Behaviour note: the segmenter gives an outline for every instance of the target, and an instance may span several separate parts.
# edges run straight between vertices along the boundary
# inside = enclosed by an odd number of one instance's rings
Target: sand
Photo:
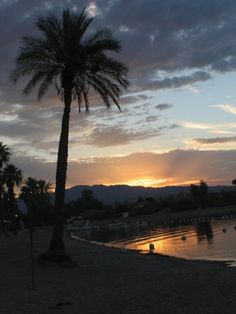
[[[78,268],[69,269],[59,267],[55,265],[47,266],[36,265],[36,290],[32,291],[31,282],[29,244],[28,231],[23,231],[16,236],[12,236],[6,240],[0,239],[0,314],[72,313],[115,314],[137,313],[147,314],[158,313],[202,313],[236,313],[236,268],[226,267],[223,263],[213,262],[191,261],[158,255],[144,255],[134,251],[123,252],[119,249],[100,246],[72,239],[66,237],[65,241],[68,252],[78,264]],[[38,230],[34,233],[35,243],[35,256],[46,249],[49,241],[50,231],[47,227]]]

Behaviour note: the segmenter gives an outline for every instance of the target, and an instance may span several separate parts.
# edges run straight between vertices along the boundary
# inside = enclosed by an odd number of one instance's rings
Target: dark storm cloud
[[[216,144],[225,143],[236,142],[236,136],[232,137],[223,137],[207,138],[198,138],[194,139],[195,142],[201,144]]]
[[[211,0],[201,1],[183,0],[179,1],[173,0],[128,0],[89,1],[84,0],[78,1],[72,0],[68,1],[56,0],[52,1],[32,0],[23,0],[19,1],[0,1],[0,27],[1,31],[0,38],[2,44],[0,52],[1,67],[0,80],[0,91],[8,93],[9,100],[14,98],[14,93],[9,96],[8,81],[9,73],[13,65],[13,61],[17,51],[20,39],[24,35],[37,34],[34,24],[37,16],[49,12],[60,13],[63,8],[81,9],[87,6],[92,2],[97,6],[99,14],[95,18],[93,27],[110,27],[121,41],[123,48],[121,55],[122,60],[126,61],[130,68],[132,83],[140,90],[156,88],[169,88],[178,87],[211,78],[211,74],[203,72],[206,67],[210,70],[229,71],[236,69],[236,48],[235,35],[236,21],[235,17],[236,9],[236,2],[232,0]],[[193,74],[180,76],[168,77],[168,73],[172,73],[186,69],[193,70]],[[158,70],[166,71],[164,79],[153,80]],[[195,69],[200,69],[196,73]]]
[[[235,1],[213,0],[200,1],[184,0],[180,1],[172,0],[163,0],[159,1],[151,0],[131,0],[127,3],[125,0],[115,1],[107,15],[107,19],[112,26],[117,30],[121,25],[125,26],[128,31],[120,33],[125,45],[126,49],[129,53],[127,56],[129,63],[141,69],[149,67],[153,70],[157,69],[168,70],[180,70],[184,68],[196,68],[208,66],[214,68],[230,56],[234,57],[236,48],[235,41],[235,19],[236,5]]]

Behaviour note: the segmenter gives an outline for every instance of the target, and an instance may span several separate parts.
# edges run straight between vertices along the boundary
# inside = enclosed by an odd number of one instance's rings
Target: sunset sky
[[[67,187],[82,184],[123,184],[153,186],[188,184],[204,179],[211,185],[222,184],[230,185],[232,180],[236,175],[236,0],[230,0],[106,0],[89,1],[81,0],[53,1],[27,0],[0,0],[0,69],[0,140],[12,149],[12,162],[23,170],[25,177],[31,176],[55,182],[55,168],[63,105],[53,87],[39,103],[34,92],[28,98],[21,94],[24,81],[14,86],[8,82],[22,35],[36,35],[37,31],[34,25],[37,16],[52,13],[59,14],[66,8],[76,11],[86,8],[89,15],[94,17],[91,30],[108,27],[121,42],[123,49],[117,57],[128,65],[131,85],[121,98],[122,113],[114,106],[108,112],[98,97],[91,95],[91,109],[89,115],[84,112],[79,114],[76,102],[72,107],[70,128],[69,161]]]

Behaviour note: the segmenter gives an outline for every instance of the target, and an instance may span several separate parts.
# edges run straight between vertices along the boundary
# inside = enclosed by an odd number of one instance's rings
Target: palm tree
[[[3,171],[1,170],[4,164],[7,164],[10,158],[10,149],[5,145],[1,142],[0,143],[0,215],[2,227],[4,230],[4,222],[3,224],[4,218],[4,207],[3,196],[5,192],[5,185]]]
[[[41,221],[37,221],[37,217],[42,217],[43,213],[47,210],[50,204],[51,194],[50,196],[50,191],[52,191],[52,183],[44,181],[45,180],[39,180],[35,178],[30,177],[24,180],[24,184],[21,188],[21,192],[19,196],[20,199],[23,199],[28,211],[28,214],[31,210],[31,214],[34,221],[36,222],[40,222]]]
[[[3,197],[3,196],[5,192],[5,184],[4,179],[3,172],[4,171],[0,170],[0,216],[2,227],[5,227],[3,226],[4,214]]]
[[[10,155],[10,149],[5,145],[1,142],[0,143],[0,170],[3,166],[3,164],[5,164],[9,161]]]
[[[20,199],[23,199],[27,207],[28,210],[32,203],[35,198],[35,196],[39,194],[38,180],[34,178],[30,177],[24,180],[24,184],[21,188],[21,192],[19,196]]]
[[[7,196],[9,204],[9,214],[13,213],[15,209],[15,201],[14,186],[15,186],[19,187],[23,179],[22,171],[12,164],[9,164],[4,168],[3,173],[4,181],[6,185],[7,189]]]
[[[89,100],[88,95],[90,90],[97,92],[108,109],[113,101],[119,107],[119,97],[123,89],[127,88],[128,84],[127,75],[128,71],[126,66],[112,57],[106,52],[118,53],[121,47],[119,41],[115,39],[109,30],[100,30],[85,37],[85,35],[93,19],[86,15],[85,10],[78,14],[64,10],[61,19],[53,15],[38,18],[37,26],[41,34],[39,37],[24,37],[21,44],[19,54],[16,60],[16,66],[10,78],[15,82],[25,75],[30,75],[31,78],[25,87],[23,91],[26,95],[37,85],[39,85],[38,100],[45,94],[50,85],[54,85],[59,93],[61,93],[64,104],[64,109],[62,121],[58,152],[56,176],[55,203],[55,219],[54,228],[48,252],[43,256],[49,258],[64,257],[68,260],[65,251],[63,240],[64,202],[67,167],[68,151],[68,141],[70,112],[72,100],[77,98],[78,101],[79,113],[83,102],[87,112],[89,109]]]
[[[33,234],[35,219],[35,210],[42,208],[38,208],[45,205],[45,201],[49,202],[50,195],[49,194],[49,189],[51,189],[52,185],[51,183],[47,183],[43,180],[38,180],[34,178],[30,177],[28,179],[24,180],[24,184],[21,188],[21,192],[19,196],[20,199],[23,199],[26,205],[28,213],[29,224],[30,246],[31,263],[32,281],[32,287],[35,291],[35,284],[34,259]]]

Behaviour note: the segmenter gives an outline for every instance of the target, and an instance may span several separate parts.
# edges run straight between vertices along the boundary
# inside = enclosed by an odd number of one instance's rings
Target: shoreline
[[[121,246],[103,242],[100,242],[92,240],[88,240],[80,237],[71,232],[69,236],[71,240],[72,239],[77,241],[86,242],[84,243],[90,244],[97,245],[102,247],[113,248],[123,251],[124,253],[128,251],[132,251],[145,255],[147,254],[155,256],[160,256],[187,261],[196,262],[201,262],[218,263],[224,265],[222,266],[231,267],[236,267],[236,259],[234,260],[227,260],[201,259],[194,258],[194,259],[183,257],[171,255],[164,254],[157,252],[144,252],[140,250],[125,247],[125,248]]]
[[[111,223],[120,223],[122,222],[127,223],[140,221],[153,222],[158,224],[169,223],[174,223],[189,222],[185,219],[211,218],[220,218],[224,219],[228,215],[233,215],[233,217],[236,217],[236,204],[231,206],[219,207],[207,208],[192,210],[187,210],[183,211],[173,212],[160,211],[153,214],[147,215],[131,216],[126,218],[120,217],[91,221],[93,225],[97,225],[101,227],[104,227]]]
[[[231,314],[235,312],[236,285],[235,281],[236,269],[227,267],[222,262],[200,261],[192,261],[155,254],[141,254],[135,251],[124,251],[116,248],[101,246],[72,239],[65,238],[65,244],[69,254],[78,265],[78,268],[61,268],[53,264],[49,266],[35,265],[36,277],[36,290],[32,292],[31,285],[29,249],[29,233],[23,230],[19,235],[0,241],[0,276],[1,280],[0,293],[1,314],[55,314],[61,312],[66,313],[99,314],[129,314],[133,313],[142,314],[154,314],[158,313],[169,314],[175,313],[179,314],[200,313],[227,313]],[[34,234],[34,251],[36,256],[47,248],[51,233],[51,228],[38,228]]]

